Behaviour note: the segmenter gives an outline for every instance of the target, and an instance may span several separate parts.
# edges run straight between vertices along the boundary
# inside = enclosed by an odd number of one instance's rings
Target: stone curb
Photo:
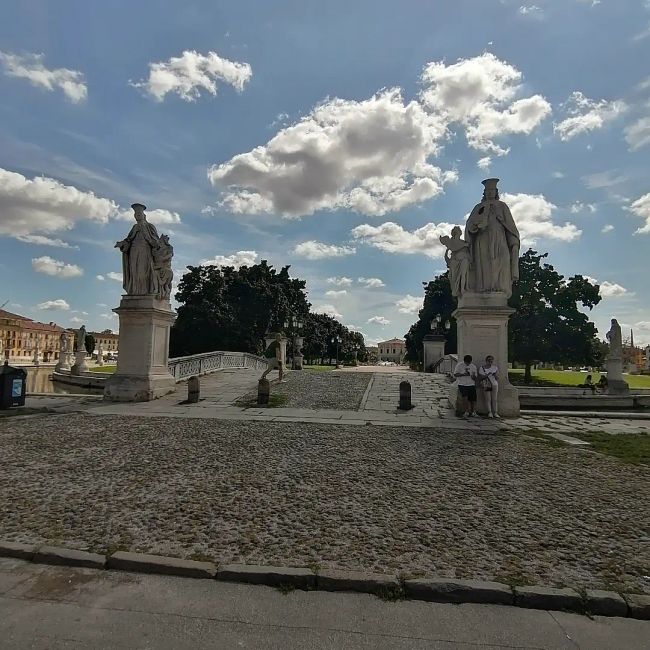
[[[584,611],[584,603],[579,593],[573,589],[567,588],[556,588],[540,586],[519,586],[514,588],[515,600],[515,604],[524,607],[528,608],[552,610],[562,610],[578,612]]]
[[[104,569],[106,564],[106,556],[83,551],[44,545],[39,547],[35,552],[33,558],[33,562],[48,564]]]
[[[323,570],[318,573],[306,568],[263,566],[235,564],[218,566],[212,563],[162,556],[124,552],[116,552],[108,557],[88,552],[45,545],[41,546],[0,540],[0,556],[46,564],[139,572],[272,586],[329,591],[349,591],[391,596],[403,593],[408,598],[433,602],[499,604],[512,605],[536,609],[587,612],[594,615],[626,617],[650,621],[650,594],[621,594],[600,590],[587,590],[584,599],[574,590],[539,586],[513,587],[495,582],[439,578],[435,579],[411,579],[401,583],[395,576],[354,571]]]
[[[216,578],[221,581],[242,582],[252,584],[261,584],[269,586],[289,586],[301,589],[316,589],[316,574],[309,569],[301,568],[231,564],[218,567]]]
[[[184,577],[214,579],[217,571],[215,563],[196,561],[170,557],[124,552],[115,552],[107,558],[107,568],[127,571],[158,574],[172,575]]]
[[[483,581],[447,579],[441,578],[439,579],[413,579],[404,581],[404,588],[407,596],[417,599],[433,602],[502,604],[509,605],[514,605],[514,597],[512,588],[507,585],[495,582]]]

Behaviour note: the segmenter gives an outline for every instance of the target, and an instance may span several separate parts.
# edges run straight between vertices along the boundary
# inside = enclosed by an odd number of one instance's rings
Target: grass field
[[[546,370],[533,370],[532,375],[533,381],[532,385],[545,386],[577,386],[583,383],[588,373],[592,375],[593,383],[597,383],[600,377],[600,373],[596,371],[591,373],[585,372]],[[650,375],[629,375],[625,374],[624,378],[631,388],[650,388]],[[524,369],[509,369],[509,377],[512,383],[518,385],[523,384]]]
[[[116,365],[103,365],[105,366],[91,368],[90,370],[91,372],[106,373],[114,373],[116,369]]]

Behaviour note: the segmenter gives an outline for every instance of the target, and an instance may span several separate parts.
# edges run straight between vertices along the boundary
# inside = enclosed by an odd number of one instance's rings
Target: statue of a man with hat
[[[499,197],[497,186],[499,179],[493,178],[481,181],[485,188],[482,201],[473,208],[467,221],[465,229],[465,240],[469,242],[471,262],[471,273],[470,286],[472,291],[481,293],[488,292],[504,292],[509,299],[512,293],[512,285],[519,277],[518,263],[519,259],[520,236],[509,208]]]
[[[155,267],[154,252],[161,246],[161,240],[154,225],[147,222],[145,212],[146,206],[135,202],[132,206],[136,222],[125,239],[114,244],[122,253],[123,281],[123,288],[127,295],[160,295],[160,276]]]

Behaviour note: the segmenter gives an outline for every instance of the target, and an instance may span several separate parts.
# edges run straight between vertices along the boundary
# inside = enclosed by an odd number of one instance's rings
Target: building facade
[[[8,350],[9,361],[15,363],[32,363],[36,351],[38,350],[39,360],[46,363],[58,361],[59,357],[61,332],[67,331],[53,322],[45,323],[38,322],[29,318],[0,309],[0,340],[2,344],[2,357],[6,359]]]
[[[104,354],[117,354],[118,351],[119,335],[114,333],[110,330],[105,330],[101,332],[89,332],[95,338],[95,353],[97,353],[100,347]]]
[[[403,363],[406,350],[405,345],[405,341],[397,338],[378,343],[378,358],[379,362],[386,361],[395,363],[399,365]]]

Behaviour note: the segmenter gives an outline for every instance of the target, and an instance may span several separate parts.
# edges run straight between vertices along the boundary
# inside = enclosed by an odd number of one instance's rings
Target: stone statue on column
[[[512,293],[513,283],[519,279],[519,258],[520,238],[518,230],[507,204],[499,199],[497,184],[499,179],[492,178],[482,181],[484,188],[482,200],[471,211],[465,226],[465,238],[461,239],[459,226],[454,227],[451,237],[444,236],[439,239],[446,248],[445,259],[448,265],[452,295],[458,299],[458,306],[453,315],[457,321],[458,355],[459,360],[469,353],[478,367],[488,355],[493,356],[499,369],[499,414],[507,416],[517,416],[519,412],[518,392],[510,383],[508,377],[508,347],[507,324],[509,316],[515,311],[506,304]],[[478,412],[488,412],[485,397],[479,389]],[[450,400],[455,407],[457,386],[454,382],[450,396]]]
[[[86,350],[85,346],[86,330],[85,325],[82,325],[77,333],[76,339],[77,347],[75,355],[75,362],[70,369],[71,374],[74,375],[79,376],[88,371],[88,367],[86,363]]]
[[[175,390],[175,381],[168,369],[169,341],[170,328],[175,318],[170,303],[173,277],[172,266],[173,250],[167,235],[159,235],[154,225],[146,221],[145,206],[139,202],[131,205],[134,211],[135,223],[126,237],[114,245],[122,254],[123,286],[125,293],[118,308],[114,310],[120,318],[119,341],[119,353],[116,372],[105,382],[104,398],[113,401],[150,401]]]
[[[59,357],[58,362],[55,367],[55,372],[59,372],[63,370],[68,371],[70,370],[70,338],[67,331],[62,331],[59,340]]]
[[[606,360],[607,378],[608,394],[625,394],[629,392],[629,385],[624,381],[622,372],[623,362],[623,354],[622,335],[621,328],[616,318],[612,318],[611,323],[610,330],[606,333],[606,337],[609,343],[609,353]]]

